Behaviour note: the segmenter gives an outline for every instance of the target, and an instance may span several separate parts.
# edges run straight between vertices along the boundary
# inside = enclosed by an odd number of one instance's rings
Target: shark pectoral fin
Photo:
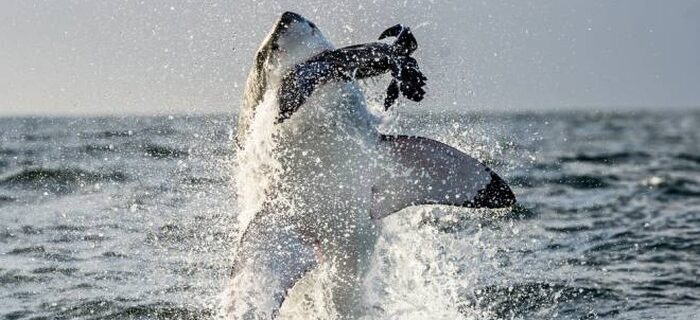
[[[516,200],[514,195],[508,185],[490,169],[475,159],[454,148],[436,141],[420,137],[384,135],[382,139],[382,147],[386,152],[391,163],[387,165],[380,164],[382,172],[372,189],[372,205],[370,213],[373,218],[378,219],[410,206],[428,204],[437,204],[476,208],[503,208],[512,206]]]
[[[271,221],[254,221],[246,232],[236,255],[232,277],[227,289],[227,302],[226,313],[229,319],[275,319],[289,292],[299,280],[311,270],[317,266],[317,254],[312,243],[307,241],[293,229],[276,226],[274,219],[262,219]]]

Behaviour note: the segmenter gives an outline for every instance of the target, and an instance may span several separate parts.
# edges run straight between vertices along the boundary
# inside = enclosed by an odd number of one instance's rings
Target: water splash
[[[273,125],[279,114],[276,91],[268,90],[260,104],[256,109],[256,114],[249,129],[255,132],[255,135],[248,135],[243,147],[238,154],[236,173],[236,179],[238,198],[238,203],[240,210],[238,217],[238,230],[244,230],[253,218],[256,213],[260,211],[264,199],[268,196],[269,190],[275,182],[275,178],[282,170],[282,166],[277,158],[272,155],[277,147],[276,134],[278,126]]]

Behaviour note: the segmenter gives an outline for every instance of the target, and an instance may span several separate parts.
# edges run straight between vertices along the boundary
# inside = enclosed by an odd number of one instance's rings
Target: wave
[[[422,208],[421,219],[419,223],[419,227],[429,226],[442,233],[454,233],[461,232],[476,231],[484,227],[495,223],[512,220],[520,220],[531,219],[539,214],[534,207],[528,207],[517,203],[514,207],[503,209],[477,209],[455,208],[444,206],[426,206]]]
[[[60,274],[68,276],[75,274],[78,270],[77,268],[63,268],[55,266],[50,266],[48,267],[40,267],[33,270],[32,269],[32,273],[37,274]]]
[[[611,181],[619,180],[616,177],[604,175],[589,175],[563,174],[556,177],[546,178],[530,176],[517,176],[509,177],[508,180],[511,185],[524,188],[529,188],[540,187],[548,185],[561,185],[570,187],[576,189],[590,189],[607,188],[611,186]]]
[[[145,154],[149,156],[158,159],[162,159],[179,158],[188,156],[189,154],[188,152],[174,148],[155,144],[146,144],[144,147]]]
[[[481,310],[485,310],[499,318],[526,318],[535,317],[542,311],[547,311],[560,304],[572,305],[576,301],[581,302],[576,304],[580,308],[586,308],[586,302],[603,299],[608,300],[620,300],[619,295],[612,290],[608,289],[584,287],[574,287],[555,283],[532,282],[515,284],[507,286],[489,286],[477,288],[474,295],[466,299],[467,307],[476,307]]]
[[[102,257],[109,258],[127,258],[128,256],[128,255],[121,253],[113,251],[107,251],[103,253],[102,252]]]
[[[697,163],[695,164],[700,164],[700,155],[687,153],[681,153],[677,155],[676,154],[676,158],[682,160]]]
[[[117,137],[117,138],[124,137],[129,137],[133,136],[137,133],[131,130],[106,130],[108,131],[103,131],[97,132],[90,134],[85,134],[85,136],[90,137],[107,139]]]
[[[69,250],[57,250],[51,251],[47,250],[44,246],[38,245],[40,246],[36,246],[18,247],[13,249],[6,253],[8,255],[25,255],[43,258],[43,259],[54,262],[63,262],[76,261],[80,259],[74,257]]]
[[[511,176],[506,179],[508,183],[512,186],[522,188],[531,188],[535,187],[540,186],[544,183],[540,180],[530,176],[520,175],[522,176]]]
[[[558,178],[550,179],[547,180],[548,183],[563,185],[571,187],[575,189],[589,189],[606,188],[611,185],[606,181],[613,177],[600,176],[592,175],[563,175]]]
[[[4,148],[0,148],[0,156],[9,157],[15,156],[20,154],[21,152],[17,150],[13,149]]]
[[[74,168],[28,168],[0,177],[0,186],[13,187],[18,187],[32,189],[41,189],[61,193],[69,192],[83,184],[101,182],[123,182],[127,180],[127,176],[123,173],[115,171],[106,173],[100,172],[92,172]]]
[[[70,233],[66,233],[59,236],[49,240],[50,242],[55,243],[84,242],[82,241],[89,242],[100,242],[105,241],[110,239],[102,234],[82,234]]]
[[[156,229],[151,230],[146,233],[145,240],[148,243],[160,246],[171,244],[183,245],[184,244],[195,244],[202,240],[202,235],[197,228],[188,227],[172,224],[165,224]],[[228,241],[233,241],[232,236],[234,235],[221,231],[212,231],[206,235],[219,239],[224,239]]]
[[[87,230],[87,227],[83,226],[71,225],[62,224],[58,224],[47,228],[57,231],[83,231]]]
[[[2,172],[2,169],[8,167],[10,163],[8,160],[9,159],[16,156],[20,155],[22,153],[19,151],[14,149],[0,148],[0,172]]]
[[[45,280],[44,277],[40,277],[32,275],[27,275],[17,270],[8,270],[3,272],[0,269],[0,285],[14,284],[18,284],[34,282],[40,282]]]
[[[161,302],[146,304],[136,304],[132,301],[121,299],[123,300],[91,299],[93,300],[71,301],[65,300],[53,303],[45,306],[47,310],[54,313],[60,318],[75,319],[75,318],[98,319],[177,319],[184,320],[207,319],[211,318],[213,314],[210,310],[202,309],[191,309],[182,307],[171,303]]]
[[[88,144],[80,147],[79,150],[82,153],[86,153],[91,154],[107,152],[113,152],[117,150],[113,144]]]
[[[678,185],[673,185],[666,187],[663,191],[663,198],[674,198],[679,197],[683,198],[688,197],[696,197],[700,196],[700,187],[696,184],[676,184]]]
[[[593,154],[579,154],[572,156],[559,157],[559,161],[564,162],[583,162],[612,165],[627,162],[647,160],[651,158],[651,155],[645,152],[639,152],[632,151],[628,152],[607,153]]]
[[[6,253],[9,255],[32,254],[41,253],[45,253],[46,249],[42,246],[30,246],[28,247],[24,247],[12,249],[12,250]]]
[[[21,136],[20,140],[28,142],[51,141],[50,140],[56,138],[52,135],[44,134],[43,135],[37,134],[25,134]]]
[[[181,307],[168,303],[159,303],[155,304],[138,305],[126,308],[117,312],[112,313],[107,317],[114,319],[175,319],[188,320],[207,319],[212,318],[213,314],[212,311],[205,309],[190,309]]]
[[[700,196],[700,183],[685,177],[657,177],[655,176],[644,181],[643,185],[645,189],[651,188],[658,190],[658,198],[661,200],[670,200],[680,198]]]
[[[38,235],[43,233],[43,230],[40,228],[34,227],[29,225],[25,225],[21,227],[21,232],[26,235]]]
[[[192,185],[190,186],[199,185],[218,185],[222,184],[226,182],[226,180],[219,178],[200,177],[194,176],[189,176],[181,179],[180,182],[185,185]]]

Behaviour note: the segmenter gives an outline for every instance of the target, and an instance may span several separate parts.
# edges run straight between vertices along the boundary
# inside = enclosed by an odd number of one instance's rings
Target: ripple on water
[[[0,270],[0,286],[11,285],[20,285],[26,283],[33,283],[42,282],[46,280],[46,278],[41,276],[33,275],[28,274],[21,270],[16,270]]]
[[[6,253],[12,255],[33,254],[42,254],[46,252],[46,250],[44,246],[29,246],[25,247],[21,247],[15,248]]]
[[[35,168],[26,168],[0,177],[0,186],[11,188],[17,188],[41,190],[59,193],[69,193],[89,183],[104,182],[123,182],[127,180],[126,174],[117,171],[109,172],[93,172],[75,168],[47,168],[37,167]]]
[[[6,314],[5,315],[5,319],[10,320],[15,320],[27,318],[32,314],[32,312],[28,310],[15,310],[17,311],[12,311]],[[42,318],[36,319],[38,318],[32,318],[38,320]]]
[[[691,162],[700,165],[700,155],[696,154],[686,153],[681,153],[677,155],[676,154],[676,158],[680,160]]]
[[[523,188],[532,188],[553,185],[559,185],[576,189],[601,189],[611,187],[614,182],[619,181],[616,177],[609,175],[576,174],[562,174],[562,175],[551,177],[539,177],[530,175],[524,176],[518,175],[508,178],[509,183],[515,186]]]
[[[646,152],[632,151],[628,152],[619,152],[607,153],[587,154],[583,153],[572,156],[563,156],[558,159],[562,162],[585,162],[589,163],[611,165],[645,161],[651,158],[650,154]]]
[[[212,317],[212,311],[205,309],[191,308],[191,309],[166,302],[161,302],[145,304],[139,304],[134,301],[126,300],[93,299],[76,301],[62,300],[43,304],[42,309],[50,314],[54,314],[60,318],[71,319],[81,318],[82,319],[172,319],[185,320],[208,319]]]
[[[64,268],[56,266],[48,266],[50,267],[45,267],[35,268],[32,272],[32,273],[37,274],[60,274],[68,276],[75,274],[78,270],[77,268],[70,268],[72,267]]]
[[[43,246],[39,245],[35,246],[18,247],[14,248],[7,252],[7,255],[24,256],[29,256],[39,258],[43,258],[44,260],[56,262],[73,262],[83,260],[74,256],[74,252],[69,249],[62,249],[48,250]]]
[[[158,159],[172,159],[185,157],[189,155],[188,151],[179,150],[179,149],[167,146],[154,144],[146,144],[144,147],[145,154],[151,157]]]
[[[593,189],[606,188],[610,187],[610,181],[618,180],[612,176],[592,175],[578,175],[570,174],[568,175],[563,175],[559,177],[547,180],[547,183],[552,184],[558,184],[563,185],[577,189]]]
[[[17,199],[11,196],[5,195],[0,194],[0,205],[5,204],[3,203],[8,203],[15,202]]]
[[[474,295],[467,298],[467,306],[474,307],[487,311],[498,319],[514,319],[542,316],[543,312],[547,314],[556,308],[561,313],[585,314],[588,310],[586,306],[595,300],[605,299],[612,302],[621,300],[620,294],[610,289],[587,287],[575,287],[564,284],[536,282],[527,282],[501,286],[493,286],[481,287],[474,290]],[[572,309],[584,309],[582,310],[570,310]],[[608,313],[615,310],[607,310]]]

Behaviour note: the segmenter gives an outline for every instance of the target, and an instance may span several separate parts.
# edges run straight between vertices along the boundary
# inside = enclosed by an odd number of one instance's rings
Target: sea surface
[[[447,112],[394,114],[383,127],[386,132],[421,135],[448,143],[484,161],[512,185],[520,203],[510,212],[498,213],[441,207],[410,208],[387,218],[366,283],[366,296],[374,319],[697,319],[700,309],[700,111],[665,112],[461,113]],[[235,151],[233,144],[235,115],[80,118],[0,118],[0,319],[209,319],[217,316],[236,240]]]

